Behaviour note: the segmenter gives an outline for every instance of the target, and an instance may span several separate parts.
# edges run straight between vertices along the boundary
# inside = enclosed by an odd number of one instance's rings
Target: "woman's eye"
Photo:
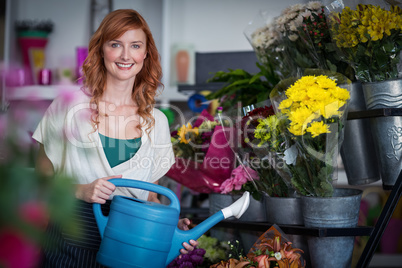
[[[136,49],[140,48],[140,45],[136,44],[135,44],[131,47],[136,48],[138,48]]]
[[[121,46],[117,43],[113,43],[112,42],[111,47],[115,48]]]

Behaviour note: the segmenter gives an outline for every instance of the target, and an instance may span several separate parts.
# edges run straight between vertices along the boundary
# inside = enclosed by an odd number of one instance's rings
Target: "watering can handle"
[[[120,179],[113,179],[107,180],[112,183],[117,187],[127,187],[141,189],[157,193],[166,196],[170,200],[170,204],[168,206],[176,209],[180,212],[180,204],[178,199],[175,193],[169,189],[165,187],[155,184],[147,182],[130,179],[118,178]],[[101,237],[103,238],[103,234],[107,223],[108,217],[103,215],[100,205],[101,204],[95,203],[93,205],[93,209],[96,220]]]

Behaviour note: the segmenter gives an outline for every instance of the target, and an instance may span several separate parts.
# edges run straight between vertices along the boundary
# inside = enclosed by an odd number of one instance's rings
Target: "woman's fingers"
[[[103,178],[104,186],[109,189],[113,192],[115,190],[116,186],[112,183],[108,181],[108,180],[116,178],[122,178],[122,177],[121,173],[120,175],[117,175],[105,177]]]

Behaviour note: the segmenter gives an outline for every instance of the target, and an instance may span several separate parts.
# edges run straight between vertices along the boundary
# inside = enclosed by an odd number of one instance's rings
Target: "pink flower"
[[[257,180],[259,179],[258,173],[254,170],[248,167],[244,167],[240,165],[235,169],[231,172],[231,177],[226,180],[222,183],[220,187],[221,193],[226,194],[230,192],[234,189],[235,190],[241,190],[243,184],[247,183],[248,181]]]
[[[234,188],[233,183],[231,178],[230,178],[226,180],[221,184],[220,189],[222,194],[226,194],[230,193],[233,189]]]
[[[232,172],[232,177],[236,177],[240,182],[240,180],[244,181],[243,183],[254,180],[259,180],[259,177],[257,172],[249,167],[240,165],[235,169]]]

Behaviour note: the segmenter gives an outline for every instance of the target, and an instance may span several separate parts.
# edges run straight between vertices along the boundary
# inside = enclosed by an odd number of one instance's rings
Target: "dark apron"
[[[96,262],[96,256],[100,246],[101,239],[93,212],[92,204],[79,200],[77,208],[73,214],[74,219],[79,231],[74,233],[64,230],[58,225],[50,223],[46,231],[49,238],[43,247],[42,254],[43,258],[40,267],[59,268],[57,267],[64,268],[68,267],[75,268],[98,268],[105,267]],[[101,205],[102,212],[106,217],[109,213],[111,201],[107,201],[106,204]]]

